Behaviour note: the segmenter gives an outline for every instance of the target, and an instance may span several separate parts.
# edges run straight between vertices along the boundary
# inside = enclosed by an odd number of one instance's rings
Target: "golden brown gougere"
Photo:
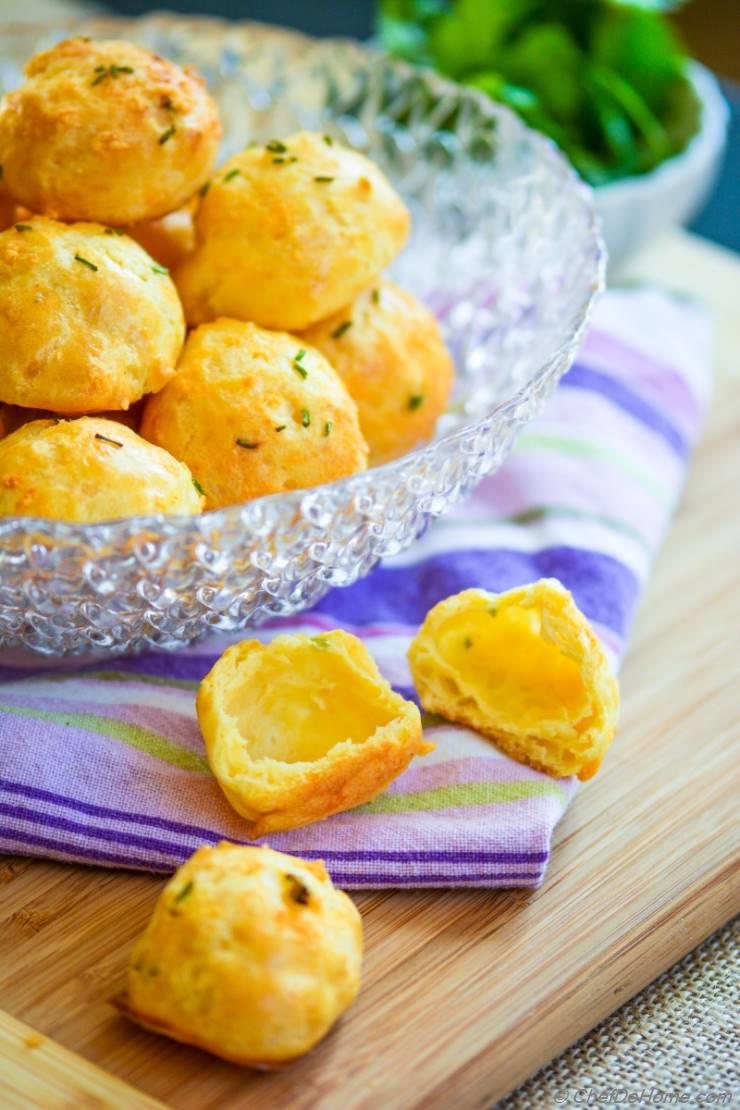
[[[32,57],[25,67],[26,82],[6,96],[0,109],[0,152],[4,183],[12,197],[32,211],[65,220],[88,220],[117,226],[157,218],[180,207],[194,195],[211,174],[221,132],[217,109],[200,76],[127,41],[73,38]]]
[[[211,769],[233,808],[247,819],[247,835],[253,837],[314,822],[371,800],[406,768],[414,756],[430,752],[434,746],[424,741],[418,708],[391,689],[362,642],[345,631],[337,630],[316,636],[280,635],[266,645],[252,639],[229,647],[202,682],[197,697],[197,713]]]
[[[88,523],[146,514],[195,514],[201,511],[203,499],[196,488],[189,470],[165,451],[149,443],[122,423],[97,417],[83,417],[73,420],[38,420],[26,423],[0,441],[0,516],[33,516],[79,523]]]
[[[126,235],[111,234],[102,225],[87,223],[65,224],[42,217],[30,217],[0,234],[0,402],[74,414],[126,408],[147,393],[161,388],[174,373],[184,339],[185,325],[177,292],[167,272]]]
[[[147,401],[141,425],[142,434],[186,463],[203,487],[209,509],[243,502],[259,496],[319,485],[366,469],[367,447],[361,433],[356,407],[338,375],[318,351],[287,333],[272,332],[249,323],[222,319],[198,328],[189,334],[176,376],[161,392]]]
[[[454,368],[435,317],[415,296],[386,279],[380,278],[349,305],[301,333],[302,338],[322,352],[341,376],[358,407],[361,429],[369,447],[369,465],[378,465],[400,456],[433,437],[437,420],[446,408],[453,380]]]
[[[360,154],[343,147],[329,137],[305,132],[245,149],[228,160],[213,178],[196,214],[196,248],[174,274],[190,326],[223,316],[252,321],[269,328],[289,330],[303,329],[350,303],[392,260],[404,244],[410,227],[407,209],[378,167]]]
[[[132,950],[125,996],[119,1002],[120,1009],[147,1029],[204,1049],[233,1063],[259,1068],[276,1068],[306,1053],[322,1039],[354,999],[359,989],[363,946],[361,917],[350,897],[335,888],[321,862],[310,862],[266,848],[244,847],[224,842],[217,846],[200,848],[176,873],[161,894],[148,925]]]
[[[424,709],[469,726],[488,737],[513,758],[556,777],[575,775],[584,780],[595,775],[613,738],[618,711],[619,689],[601,644],[568,591],[555,579],[546,579],[496,595],[473,588],[443,600],[430,611],[410,647],[409,660],[412,675]]]

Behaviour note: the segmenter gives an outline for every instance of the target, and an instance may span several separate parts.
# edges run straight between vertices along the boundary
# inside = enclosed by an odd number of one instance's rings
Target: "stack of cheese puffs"
[[[338,479],[399,456],[431,437],[449,395],[454,370],[434,319],[412,295],[380,276],[407,240],[410,214],[378,167],[328,134],[303,133],[252,143],[214,171],[221,132],[217,108],[199,75],[125,41],[74,38],[35,56],[26,66],[26,81],[0,104],[0,483],[0,515],[26,515],[89,522],[147,513],[194,513]]]

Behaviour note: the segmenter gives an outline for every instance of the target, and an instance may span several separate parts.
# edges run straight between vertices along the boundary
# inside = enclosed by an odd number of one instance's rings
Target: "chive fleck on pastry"
[[[202,682],[197,697],[197,712],[211,769],[232,806],[249,821],[248,836],[253,837],[314,822],[371,800],[405,769],[415,755],[430,752],[434,746],[424,742],[418,708],[391,689],[360,639],[337,629],[319,636],[281,635],[268,644],[247,640],[229,647]]]
[[[576,775],[583,781],[595,775],[614,736],[619,700],[618,685],[600,643],[569,592],[557,580],[547,579],[497,595],[473,588],[443,600],[429,612],[408,653],[411,672],[424,709],[469,726],[487,736],[514,759],[557,777]]]
[[[92,223],[65,224],[34,215],[0,234],[0,401],[72,414],[124,409],[147,393],[161,388],[174,373],[186,329],[178,294],[167,272],[128,236],[107,233],[111,230]]]
[[[196,215],[196,248],[174,273],[190,326],[223,316],[252,321],[268,328],[291,330],[305,328],[351,302],[391,262],[406,241],[410,214],[379,168],[362,155],[318,134],[304,132],[249,148],[231,157],[213,178]]]
[[[148,925],[131,952],[126,993],[118,1004],[125,1014],[149,1030],[204,1049],[233,1063],[259,1068],[278,1067],[306,1053],[322,1039],[354,999],[359,989],[363,946],[361,917],[350,897],[335,888],[321,862],[310,862],[266,848],[245,847],[223,842],[217,846],[200,848],[175,874],[161,894]]]
[[[77,38],[64,41],[30,59],[25,68],[26,82],[4,99],[0,114],[0,141],[5,185],[17,201],[33,211],[64,220],[90,220],[117,226],[156,218],[185,204],[210,176],[221,133],[216,107],[199,75],[126,41]]]
[[[454,375],[453,362],[445,346],[435,317],[415,296],[385,279],[379,279],[350,305],[301,333],[303,338],[322,352],[341,376],[358,407],[361,428],[370,450],[370,465],[378,465],[404,454],[433,436],[437,420],[446,408]]]
[[[38,420],[26,423],[0,441],[0,516],[26,516],[56,519],[76,523],[92,523],[130,516],[160,513],[173,514],[197,514],[202,510],[203,500],[187,467],[119,422],[96,417],[84,417],[74,420]]]
[[[208,509],[245,502],[259,496],[320,485],[366,469],[367,447],[361,433],[356,407],[339,376],[320,353],[287,333],[274,332],[240,321],[222,319],[198,328],[189,334],[177,374],[161,392],[147,400],[141,427],[142,434],[186,463],[205,490]]]

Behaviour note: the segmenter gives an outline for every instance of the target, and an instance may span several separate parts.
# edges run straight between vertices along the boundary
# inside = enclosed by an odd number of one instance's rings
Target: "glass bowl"
[[[6,26],[0,30],[0,92],[19,84],[22,64],[31,54],[71,34],[129,38],[181,63],[196,64],[219,103],[224,125],[224,158],[247,143],[304,129],[327,131],[379,162],[413,211],[413,236],[391,273],[435,310],[457,364],[457,387],[434,441],[396,461],[323,487],[271,496],[197,517],[140,517],[84,526],[30,518],[0,519],[0,643],[5,659],[28,651],[58,657],[180,647],[212,632],[236,630],[310,607],[331,588],[351,584],[382,559],[406,549],[434,518],[500,465],[522,427],[532,419],[572,361],[603,279],[603,249],[590,195],[553,146],[482,95],[345,41],[321,41],[263,26],[158,15],[137,20],[94,18],[50,26]]]

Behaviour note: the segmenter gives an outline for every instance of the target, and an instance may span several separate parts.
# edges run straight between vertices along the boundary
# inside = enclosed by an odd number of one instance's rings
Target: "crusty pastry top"
[[[87,223],[65,224],[41,217],[30,217],[0,234],[0,401],[65,413],[82,413],[125,408],[145,394],[161,388],[174,373],[184,339],[184,319],[177,292],[166,270],[155,262],[139,245],[125,235],[109,234],[102,225]]]
[[[91,220],[116,226],[156,218],[183,205],[205,183],[212,170],[221,132],[216,106],[199,75],[127,41],[73,38],[32,57],[26,67],[26,81],[4,99],[0,115],[0,156],[5,184],[17,201],[33,211],[66,220]]]
[[[191,326],[223,315],[251,321],[270,328],[292,330],[304,328],[352,301],[391,262],[405,242],[409,228],[409,213],[381,170],[362,155],[318,134],[305,132],[251,147],[229,158],[213,178],[196,216],[197,248],[174,273]]]

